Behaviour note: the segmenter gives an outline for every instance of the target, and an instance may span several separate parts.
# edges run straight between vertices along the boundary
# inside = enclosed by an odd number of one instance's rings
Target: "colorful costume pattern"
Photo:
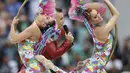
[[[85,68],[82,69],[82,73],[106,73],[106,71],[104,69],[105,64],[106,64],[112,50],[112,46],[113,38],[111,34],[109,34],[109,36],[105,42],[103,43],[102,43],[96,39],[96,36],[94,34],[94,29],[92,29],[93,31],[91,35],[92,35],[95,47],[95,51],[93,56],[92,57],[85,60],[82,62],[85,64]],[[75,69],[74,71],[71,72],[73,73],[77,73]]]
[[[39,72],[45,73],[43,72],[48,73],[49,73],[47,69],[39,62],[35,59],[35,54],[34,50],[35,50],[33,47],[36,42],[32,42],[32,41],[27,40],[25,41],[24,41],[20,43],[19,42],[18,50],[20,57],[23,63],[26,67],[26,68],[21,70],[19,73],[41,73]]]
[[[99,42],[96,38],[92,38],[95,39],[95,50],[96,50],[94,55],[90,58],[86,60],[85,59],[86,67],[84,68],[84,72],[93,73],[100,73],[101,72],[106,73],[104,69],[104,67],[109,57],[112,50],[112,45],[113,39],[111,35],[109,35],[109,36],[105,43],[103,43]]]

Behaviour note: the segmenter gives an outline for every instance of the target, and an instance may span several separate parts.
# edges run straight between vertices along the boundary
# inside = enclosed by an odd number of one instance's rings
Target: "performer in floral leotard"
[[[10,31],[11,37],[11,42],[14,43],[18,43],[18,51],[20,56],[23,63],[23,64],[27,67],[19,72],[20,73],[26,73],[31,72],[38,73],[46,71],[45,67],[35,59],[35,55],[37,54],[37,49],[35,48],[34,50],[34,46],[38,41],[42,34],[43,33],[49,29],[51,26],[53,28],[55,24],[54,18],[53,20],[51,17],[50,17],[46,15],[40,15],[40,13],[37,17],[37,19],[31,24],[33,25],[31,25],[22,32],[18,34],[17,34],[15,29],[16,29],[15,27],[18,23],[19,20],[15,18],[14,19],[11,25],[11,33]],[[41,19],[45,21],[41,22]],[[48,27],[49,25],[50,27]],[[41,31],[42,30],[44,31]]]
[[[55,14],[55,3],[54,5],[55,0],[46,0],[49,1],[39,5],[42,6],[40,7],[45,6],[43,9],[39,9],[39,12],[38,10],[37,15],[33,23],[27,28],[22,32],[18,34],[17,34],[15,29],[16,29],[15,27],[18,23],[19,19],[15,17],[12,23],[11,28],[11,42],[14,43],[18,43],[18,51],[21,58],[23,65],[24,63],[25,68],[20,70],[19,73],[47,73],[51,72],[43,65],[45,64],[42,64],[36,60],[35,56],[39,54],[40,54],[41,50],[45,47],[47,42],[49,38],[53,38],[54,40],[58,39],[58,37],[60,33],[61,32],[57,29],[55,29],[55,18],[54,20]],[[62,45],[66,47],[68,46],[72,46],[70,45],[65,45],[68,43],[72,44],[71,40],[73,40],[72,35],[68,34],[66,34],[66,37],[68,37],[66,40],[67,43],[65,43]],[[50,7],[52,8],[51,10],[47,9]],[[41,0],[42,3],[43,0]],[[47,6],[46,4],[47,2]],[[51,6],[50,5],[51,3]]]
[[[113,37],[112,36],[110,33],[110,31],[111,31],[113,27],[114,29],[116,22],[117,24],[117,20],[119,16],[119,12],[117,10],[112,4],[109,0],[104,0],[104,1],[109,8],[112,14],[112,18],[104,25],[102,26],[98,23],[101,23],[103,19],[102,19],[101,15],[105,12],[105,7],[103,10],[103,5],[101,4],[95,3],[91,4],[87,4],[79,3],[83,0],[71,0],[72,6],[70,9],[69,14],[70,18],[76,20],[83,22],[84,22],[85,25],[91,35],[92,35],[95,47],[94,52],[94,53],[91,58],[79,62],[77,68],[74,70],[77,71],[87,73],[98,73],[102,72],[105,73],[105,72],[104,68],[108,60],[112,50]]]

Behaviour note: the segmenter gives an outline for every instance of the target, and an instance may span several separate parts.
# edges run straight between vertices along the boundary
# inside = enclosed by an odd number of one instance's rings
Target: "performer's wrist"
[[[54,71],[58,71],[58,67],[56,66],[54,66]]]

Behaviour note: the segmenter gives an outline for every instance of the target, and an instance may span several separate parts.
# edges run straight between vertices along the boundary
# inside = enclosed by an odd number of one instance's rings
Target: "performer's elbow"
[[[118,11],[116,15],[119,17],[120,15],[120,13]]]

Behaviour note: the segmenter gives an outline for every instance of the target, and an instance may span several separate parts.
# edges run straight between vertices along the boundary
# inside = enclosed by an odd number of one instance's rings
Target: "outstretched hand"
[[[12,24],[14,24],[15,25],[19,23],[19,19],[15,17],[14,18],[12,22]]]

